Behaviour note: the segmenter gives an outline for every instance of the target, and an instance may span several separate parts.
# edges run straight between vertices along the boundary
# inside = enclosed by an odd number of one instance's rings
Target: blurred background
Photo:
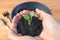
[[[15,6],[21,3],[29,1],[29,0],[0,0],[0,40],[8,40],[8,27],[7,29],[8,25],[10,27],[11,24],[10,19],[11,12]],[[59,24],[60,22],[60,0],[30,0],[31,1],[39,2],[46,5],[51,11],[52,13],[52,15]]]

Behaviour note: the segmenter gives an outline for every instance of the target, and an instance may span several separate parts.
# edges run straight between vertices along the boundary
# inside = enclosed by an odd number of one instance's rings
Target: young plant
[[[30,25],[32,20],[32,18],[34,15],[34,11],[31,11],[29,15],[23,15],[24,19],[26,19],[28,21],[28,25]]]

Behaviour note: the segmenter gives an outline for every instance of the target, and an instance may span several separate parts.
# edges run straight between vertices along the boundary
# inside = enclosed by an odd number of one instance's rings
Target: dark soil
[[[17,27],[17,33],[19,33],[23,35],[27,35],[35,37],[35,36],[39,36],[42,31],[43,27],[42,25],[42,21],[37,18],[38,17],[33,16],[32,19],[31,25],[29,27],[27,20],[25,20],[22,16],[22,18],[18,24]]]

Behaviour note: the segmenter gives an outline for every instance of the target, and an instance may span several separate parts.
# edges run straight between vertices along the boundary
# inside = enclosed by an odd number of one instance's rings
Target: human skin
[[[43,29],[40,35],[35,37],[27,36],[28,35],[24,36],[20,35],[22,34],[17,34],[17,29],[16,31],[17,24],[21,18],[22,16],[22,15],[27,14],[31,11],[25,10],[24,10],[19,13],[15,16],[14,17],[12,21],[12,23],[11,27],[8,32],[9,32],[9,36],[8,34],[9,39],[14,40],[60,40],[60,30],[59,32],[60,26],[59,25],[53,17],[49,14],[43,11],[38,9],[37,7],[36,10],[35,14],[36,12],[35,16],[37,17],[41,20],[42,20]]]

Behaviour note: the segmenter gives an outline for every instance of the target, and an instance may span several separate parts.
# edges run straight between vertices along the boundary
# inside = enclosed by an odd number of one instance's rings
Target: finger
[[[31,12],[28,10],[24,10],[19,13],[19,14],[23,16],[23,15],[27,14],[27,15]]]
[[[12,21],[11,28],[9,29],[13,29],[17,34],[16,26],[17,28],[17,16],[14,16],[13,20]]]
[[[27,10],[23,10],[23,14],[28,14],[32,11]]]
[[[9,30],[10,35],[14,35],[13,36],[15,35],[18,36],[16,28],[17,26],[18,21],[21,19],[21,16],[18,12],[16,16],[15,15],[12,21],[12,24],[10,29]],[[22,34],[18,35],[21,36],[21,35]]]
[[[23,35],[20,34],[17,34],[13,29],[9,29],[8,34],[9,39],[14,39]]]
[[[19,33],[18,35],[13,29],[9,29],[9,33],[10,35],[19,36],[23,36]]]
[[[15,15],[12,21],[12,23],[11,27],[8,32],[9,32],[10,38],[11,36],[14,37],[18,37],[22,35],[20,34],[18,34],[16,29],[17,25],[17,24],[21,18],[22,16],[21,17],[22,14],[22,10],[20,15],[20,13],[17,13],[16,17]]]
[[[43,19],[37,14],[39,13],[35,12],[34,16],[40,19],[41,20]]]
[[[11,29],[16,28],[17,24],[16,21],[17,23],[17,18],[16,20],[17,16],[14,16],[13,21],[12,19]]]
[[[18,22],[21,18],[22,17],[18,12],[17,15],[13,18],[12,23],[18,23]]]
[[[34,16],[39,18],[39,17],[38,15],[35,11]]]
[[[40,16],[43,20],[43,22],[42,22],[44,30],[49,31],[52,33],[54,32],[58,25],[57,21],[50,15],[47,13],[41,10],[37,9],[36,10],[36,11]]]
[[[38,36],[34,37],[37,38],[39,40],[44,40],[44,39]]]
[[[23,15],[26,14],[30,15],[28,14],[32,11],[27,10],[23,10]],[[39,17],[37,13],[35,11],[34,16],[38,18]],[[42,19],[40,18],[39,18],[40,20]]]
[[[18,23],[22,16],[18,13],[16,16],[15,15],[12,21],[11,29],[15,30],[17,33],[16,26],[17,28],[17,23]]]
[[[16,35],[16,33],[13,29],[9,29],[8,31],[9,35]]]
[[[43,11],[38,9],[37,7],[36,10],[37,13],[42,19],[51,18],[51,15]]]
[[[17,25],[16,20],[17,22],[16,17],[15,15],[12,21],[12,23],[10,29],[16,30],[14,31],[17,33],[16,27]]]
[[[18,24],[19,20],[21,20],[22,16],[22,15],[18,13],[16,16],[17,16],[17,20],[16,18]]]
[[[16,33],[13,29],[9,29],[8,32],[8,38],[11,39],[18,37]]]
[[[20,15],[22,16],[23,15],[23,11],[19,12]]]

